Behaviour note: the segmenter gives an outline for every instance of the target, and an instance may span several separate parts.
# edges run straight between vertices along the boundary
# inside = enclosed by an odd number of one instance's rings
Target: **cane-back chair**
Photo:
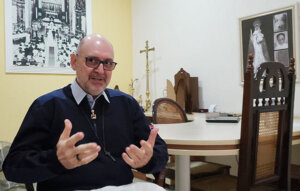
[[[261,64],[256,74],[254,74],[253,67],[253,56],[249,56],[249,62],[244,77],[244,88],[241,133],[240,143],[238,175],[237,179],[231,178],[232,184],[221,190],[236,190],[240,191],[257,190],[291,190],[290,185],[290,168],[291,144],[293,120],[295,81],[294,59],[292,59],[288,69],[283,64],[276,62],[266,62]],[[198,190],[206,190],[203,182],[199,181],[197,186]],[[204,183],[208,184],[212,184],[219,181],[212,179]],[[217,177],[220,179],[224,179],[224,177]],[[215,187],[210,185],[212,189]]]
[[[244,86],[244,92],[241,135],[239,159],[238,186],[238,190],[246,191],[253,185],[272,182],[278,182],[277,187],[281,190],[290,190],[290,167],[291,147],[293,120],[294,103],[295,81],[294,59],[292,59],[288,70],[283,64],[276,62],[270,62],[262,63],[254,78],[253,69],[253,57],[251,56],[245,75]]]
[[[182,123],[188,122],[187,116],[185,112],[179,104],[175,101],[171,99],[167,98],[159,98],[154,101],[152,111],[153,124],[158,124]],[[222,174],[224,173],[229,174],[230,166],[212,163],[204,162],[204,158],[196,156],[191,156],[191,179],[193,179],[213,175],[218,174]],[[175,159],[173,155],[170,155],[170,162],[168,163],[164,173],[166,177],[170,179],[170,184],[173,185],[175,177]]]
[[[187,117],[185,112],[179,104],[175,101],[171,99],[167,98],[159,98],[158,100],[157,98],[153,104],[152,112],[153,122],[155,124],[159,124],[178,123],[182,123],[187,122]]]

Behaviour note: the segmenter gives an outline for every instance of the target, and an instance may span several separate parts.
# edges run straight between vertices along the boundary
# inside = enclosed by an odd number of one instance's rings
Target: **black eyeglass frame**
[[[114,70],[117,64],[116,62],[105,60],[99,60],[99,58],[91,56],[87,56],[86,58],[85,56],[85,62],[86,66],[90,67],[91,68],[96,69],[101,65],[99,64],[103,64],[103,69],[109,71],[110,71]],[[113,67],[111,68],[106,68],[112,65],[110,64],[113,64]],[[97,65],[91,65],[90,62],[94,62],[92,63]],[[77,56],[79,56],[78,53]],[[89,61],[90,60],[92,61]]]

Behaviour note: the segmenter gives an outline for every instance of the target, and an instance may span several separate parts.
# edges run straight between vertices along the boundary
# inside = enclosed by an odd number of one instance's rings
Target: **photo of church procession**
[[[10,12],[10,26],[12,30],[11,34],[5,34],[11,37],[9,42],[6,44],[12,44],[12,51],[6,53],[11,57],[11,61],[7,63],[7,72],[12,72],[37,73],[65,73],[58,70],[68,70],[72,72],[70,62],[70,54],[74,53],[79,42],[82,37],[86,36],[87,32],[86,4],[86,0],[9,0]]]

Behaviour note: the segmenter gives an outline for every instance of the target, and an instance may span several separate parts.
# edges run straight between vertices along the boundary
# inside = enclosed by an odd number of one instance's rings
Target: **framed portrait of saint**
[[[240,31],[241,53],[241,78],[243,83],[244,78],[244,74],[248,63],[248,58],[251,53],[253,56],[253,62],[254,72],[255,74],[262,62],[272,61],[281,62],[288,70],[290,58],[296,58],[295,47],[295,6],[290,6],[288,7],[279,9],[259,14],[244,17],[240,19]]]
[[[75,52],[81,38],[91,33],[91,5],[90,0],[9,0],[5,0],[5,19],[6,73],[44,73],[67,74],[74,74],[70,61],[70,55]]]

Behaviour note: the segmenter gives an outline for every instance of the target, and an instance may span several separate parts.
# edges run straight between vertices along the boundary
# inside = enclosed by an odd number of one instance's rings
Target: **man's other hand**
[[[132,167],[133,168],[140,168],[146,165],[150,160],[153,155],[153,149],[155,142],[156,137],[158,133],[158,128],[153,128],[150,133],[149,137],[147,141],[141,140],[140,142],[141,148],[136,147],[138,146],[132,145],[128,146],[125,150],[126,152],[122,153],[122,157],[126,163]]]

